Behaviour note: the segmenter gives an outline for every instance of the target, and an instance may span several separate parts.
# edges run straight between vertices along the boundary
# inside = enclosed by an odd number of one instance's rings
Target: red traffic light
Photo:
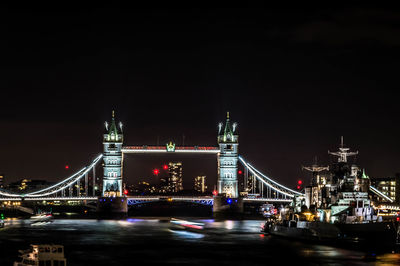
[[[128,195],[128,190],[126,189],[122,192],[126,195]]]
[[[158,175],[159,174],[159,170],[158,169],[154,169],[153,172],[154,175]]]
[[[242,174],[243,173],[242,170],[238,170],[238,174]]]
[[[298,180],[298,185],[301,185],[302,184],[302,180]]]
[[[163,167],[164,170],[168,170],[168,165],[164,164]]]
[[[67,169],[69,169],[69,165],[65,165],[65,169],[69,170]]]

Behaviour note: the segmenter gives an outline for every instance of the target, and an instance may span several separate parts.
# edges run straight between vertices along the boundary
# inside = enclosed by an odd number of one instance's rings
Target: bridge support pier
[[[225,218],[240,218],[242,215],[244,210],[243,205],[243,198],[239,197],[240,198],[231,198],[224,196],[219,195],[214,197],[213,208],[213,216],[216,218],[220,218],[218,217]]]
[[[117,216],[123,216],[127,215],[128,209],[128,199],[125,197],[99,197],[98,200],[97,207],[97,211],[100,215],[116,217]]]

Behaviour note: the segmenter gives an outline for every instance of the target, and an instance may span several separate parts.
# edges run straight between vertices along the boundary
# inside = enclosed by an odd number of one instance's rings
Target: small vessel
[[[340,238],[341,232],[335,225],[328,223],[316,221],[313,214],[309,211],[304,211],[300,213],[294,213],[292,208],[288,208],[281,211],[281,215],[277,220],[268,218],[263,228],[263,233],[268,233],[272,235],[303,240],[320,241],[334,241]]]
[[[19,250],[21,261],[17,262],[14,262],[13,266],[40,266],[49,265],[66,266],[66,260],[64,256],[64,247],[61,245],[31,245],[29,250]]]
[[[277,210],[274,206],[273,204],[264,204],[260,206],[260,210],[259,211],[264,217],[268,219],[268,218],[272,217],[277,214]]]
[[[273,224],[269,231],[270,235],[284,236],[282,237],[294,238],[304,240],[329,241],[336,241],[340,236],[340,230],[332,224],[319,222],[296,221],[292,220],[287,223],[281,224]]]

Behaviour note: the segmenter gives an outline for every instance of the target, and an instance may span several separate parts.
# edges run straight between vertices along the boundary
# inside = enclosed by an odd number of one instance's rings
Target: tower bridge
[[[209,205],[213,205],[215,212],[233,209],[240,211],[244,202],[290,202],[296,196],[304,196],[299,192],[286,187],[261,172],[239,155],[239,141],[237,129],[237,123],[231,123],[228,112],[225,123],[218,124],[217,146],[176,146],[172,141],[163,146],[155,146],[149,145],[135,146],[131,145],[123,146],[123,137],[122,124],[116,122],[113,110],[110,124],[105,121],[105,131],[103,135],[103,153],[94,158],[91,163],[74,174],[49,187],[28,193],[16,193],[0,189],[0,201],[12,201],[25,200],[29,201],[52,200],[70,200],[97,201],[100,210],[117,211],[123,212],[127,211],[127,205],[133,205],[138,203],[153,202],[166,200],[173,201],[186,201]],[[122,193],[123,183],[123,155],[132,153],[140,154],[151,153],[159,153],[163,154],[174,153],[185,154],[189,153],[204,154],[214,154],[217,158],[217,188],[218,194],[213,197],[195,197],[163,196],[127,197]],[[96,179],[96,167],[103,161],[103,173],[100,198],[95,195]],[[239,190],[238,169],[239,162],[245,169],[245,184],[244,195],[240,196]],[[250,174],[253,179],[252,191],[258,190],[260,197],[247,197],[247,182]],[[89,192],[89,173],[92,178],[92,190]],[[85,187],[81,193],[81,183]]]

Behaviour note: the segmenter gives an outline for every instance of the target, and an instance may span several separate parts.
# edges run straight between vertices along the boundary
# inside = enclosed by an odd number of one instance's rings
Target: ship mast
[[[326,171],[330,170],[329,169],[329,166],[322,166],[318,165],[317,161],[317,157],[315,157],[314,162],[314,164],[310,166],[302,166],[302,170],[306,170],[312,172],[313,176],[314,176],[320,172],[327,170]]]
[[[343,140],[343,136],[341,136],[341,143],[339,149],[339,151],[335,152],[330,152],[328,149],[328,154],[335,155],[333,156],[338,156],[338,160],[339,164],[340,162],[347,163],[347,157],[357,155],[358,153],[358,151],[354,152],[349,152],[350,148],[345,148],[344,145]]]

